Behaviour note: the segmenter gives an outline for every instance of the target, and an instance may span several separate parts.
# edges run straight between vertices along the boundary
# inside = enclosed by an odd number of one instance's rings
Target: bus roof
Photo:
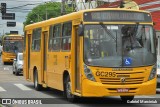
[[[76,12],[75,12],[61,16],[53,18],[43,21],[27,25],[26,27],[25,25],[25,30],[33,29],[35,28],[47,26],[53,24],[65,22],[73,20],[80,18],[82,18],[84,12],[99,11],[109,10],[113,10],[122,11],[120,10],[124,11],[128,11],[139,12],[149,13],[148,11],[140,10],[132,9],[118,8],[94,8],[96,9],[91,9],[83,10]],[[69,15],[69,20],[68,18]]]

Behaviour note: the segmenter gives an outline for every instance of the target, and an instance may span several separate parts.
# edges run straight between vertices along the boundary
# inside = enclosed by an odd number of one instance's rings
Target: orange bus
[[[29,25],[25,26],[25,35],[24,66],[24,74],[26,80],[33,82],[36,90],[39,90],[43,87],[49,87],[63,91],[64,91],[65,95],[70,101],[74,101],[77,96],[82,97],[93,97],[116,96],[121,96],[122,101],[131,100],[137,95],[154,95],[156,92],[156,57],[155,38],[152,19],[150,13],[145,11],[128,9],[114,8],[96,8],[98,9],[93,9],[76,12]]]

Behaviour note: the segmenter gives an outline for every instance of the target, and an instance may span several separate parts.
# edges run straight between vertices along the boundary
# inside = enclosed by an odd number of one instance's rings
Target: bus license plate
[[[118,87],[117,92],[123,92],[121,93],[125,92],[129,92],[129,89],[127,88],[119,88]]]

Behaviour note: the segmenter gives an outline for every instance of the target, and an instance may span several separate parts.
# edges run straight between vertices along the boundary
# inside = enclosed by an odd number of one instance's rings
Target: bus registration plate
[[[129,89],[127,88],[119,88],[118,87],[117,92],[123,92],[121,93],[125,92],[129,92]]]

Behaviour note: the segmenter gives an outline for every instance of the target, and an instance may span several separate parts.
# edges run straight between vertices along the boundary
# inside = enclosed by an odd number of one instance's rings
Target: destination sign
[[[5,39],[3,40],[23,40],[23,37],[19,36],[8,36],[3,38]]]
[[[84,15],[84,21],[92,21],[96,22],[94,21],[101,22],[108,21],[113,22],[117,21],[120,22],[118,21],[122,22],[120,21],[127,22],[129,21],[134,22],[152,22],[151,15],[147,13],[139,12],[123,11],[115,11],[111,10],[113,11],[101,11],[89,12],[85,12]]]

